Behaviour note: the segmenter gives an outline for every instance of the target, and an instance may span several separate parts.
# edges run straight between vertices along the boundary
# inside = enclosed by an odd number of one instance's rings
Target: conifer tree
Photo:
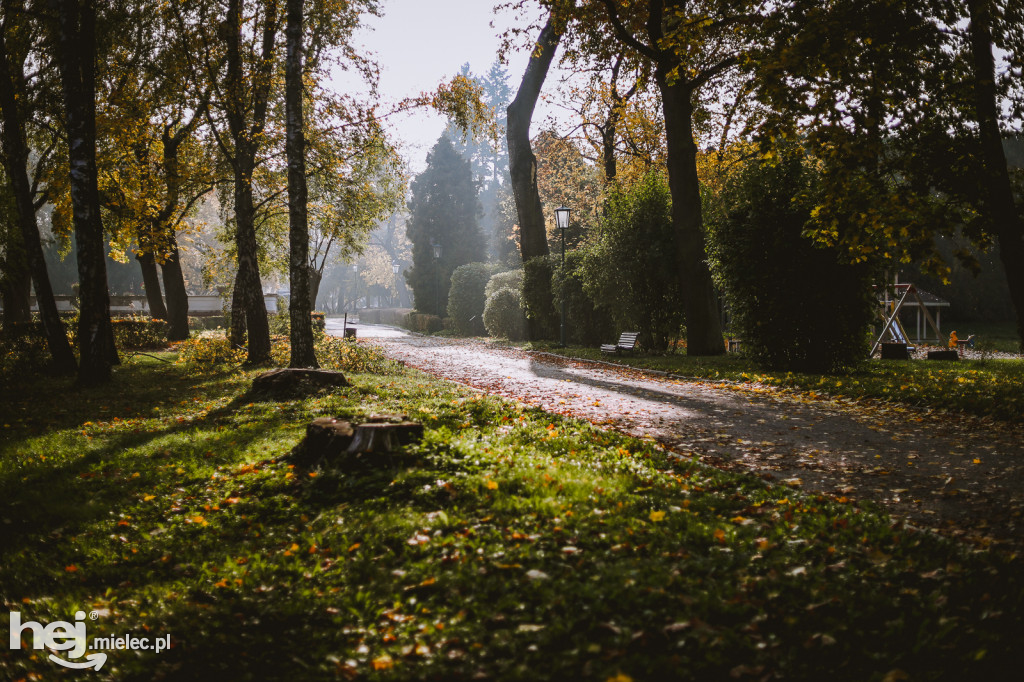
[[[410,219],[407,225],[407,234],[412,244],[413,266],[406,273],[407,281],[413,291],[415,309],[442,316],[447,306],[447,296],[451,275],[455,268],[467,263],[484,260],[485,254],[485,241],[478,224],[481,211],[477,193],[478,188],[472,177],[470,163],[458,153],[448,136],[443,133],[428,156],[427,167],[412,183],[412,197],[409,203]],[[441,258],[435,258],[433,244],[440,244]]]

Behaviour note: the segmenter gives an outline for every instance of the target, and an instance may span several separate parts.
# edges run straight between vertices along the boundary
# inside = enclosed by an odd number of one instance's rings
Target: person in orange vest
[[[953,349],[957,349],[958,339],[957,333],[955,330],[951,332],[948,343],[948,348]]]

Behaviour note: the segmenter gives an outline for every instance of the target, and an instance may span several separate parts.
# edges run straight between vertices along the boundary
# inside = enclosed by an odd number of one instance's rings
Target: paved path
[[[776,389],[725,383],[664,378],[626,369],[506,348],[485,342],[410,335],[399,329],[357,324],[359,339],[371,338],[391,355],[423,371],[568,416],[580,417],[639,436],[653,437],[678,452],[695,454],[704,461],[727,469],[742,470],[791,486],[853,500],[871,499],[919,526],[930,527],[986,545],[994,541],[1024,548],[1024,436],[1022,429],[988,425],[981,420],[904,408],[869,406],[845,400],[816,399]]]

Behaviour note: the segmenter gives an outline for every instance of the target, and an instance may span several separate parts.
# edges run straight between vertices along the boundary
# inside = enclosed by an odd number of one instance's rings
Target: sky
[[[500,35],[506,27],[520,20],[510,13],[493,14],[493,0],[382,0],[383,18],[368,17],[355,42],[376,53],[381,68],[380,91],[384,99],[394,101],[436,88],[438,84],[458,74],[463,64],[468,62],[474,74],[484,75],[495,59],[501,42]],[[392,124],[396,140],[414,173],[424,169],[426,155],[446,126],[444,117],[424,112],[398,117]],[[529,56],[524,52],[509,54],[509,82],[514,93]],[[340,80],[336,79],[337,87],[343,87]]]

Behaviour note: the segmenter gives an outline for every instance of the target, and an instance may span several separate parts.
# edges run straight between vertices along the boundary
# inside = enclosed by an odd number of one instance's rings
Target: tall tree
[[[700,104],[699,93],[718,78],[737,65],[742,52],[741,27],[756,20],[757,2],[720,2],[716,0],[694,3],[683,0],[645,0],[643,13],[633,12],[623,0],[600,0],[613,36],[623,45],[653,63],[655,81],[660,92],[667,147],[667,160],[675,236],[675,255],[679,266],[680,284],[685,300],[687,335],[687,354],[692,355],[715,355],[724,353],[717,298],[706,258],[705,233],[699,185],[694,120]]]
[[[517,212],[520,235],[520,250],[524,265],[533,259],[549,255],[543,210],[537,184],[537,161],[531,146],[529,133],[534,110],[565,25],[565,17],[552,9],[536,43],[516,95],[507,109],[507,140],[511,184]],[[524,280],[525,303],[528,310],[527,335],[530,340],[538,340],[554,330],[546,322],[554,316],[554,305],[551,290],[551,273],[549,269],[528,268]]]
[[[880,259],[895,263],[921,262],[924,271],[944,278],[951,269],[937,246],[937,239],[959,233],[983,248],[998,240],[1020,331],[1024,335],[1024,279],[1018,264],[1024,256],[1024,235],[1003,148],[1003,138],[1018,128],[1024,99],[1015,70],[1024,58],[1024,10],[1017,1],[977,0],[914,2],[910,0],[850,0],[821,5],[810,0],[799,0],[777,8],[765,30],[771,38],[751,62],[760,99],[768,105],[762,138],[800,135],[822,164],[824,184],[813,222],[818,241],[845,246],[851,260]],[[978,261],[969,249],[958,249],[955,257],[976,270]]]
[[[123,39],[116,49],[121,61],[133,65],[129,70],[122,66],[115,71],[129,71],[128,78],[115,72],[107,77],[106,94],[110,111],[106,127],[111,148],[109,187],[123,196],[121,206],[107,207],[130,223],[136,257],[144,274],[151,312],[162,308],[157,270],[162,274],[169,339],[180,340],[188,337],[188,300],[177,235],[197,205],[219,179],[212,162],[213,144],[202,139],[199,130],[205,119],[212,89],[189,65],[188,56],[200,50],[200,36],[196,26],[179,23],[174,9],[162,3],[159,7],[140,6],[130,20],[139,25],[130,44]],[[140,180],[129,182],[125,176],[133,172]],[[134,131],[130,140],[123,139]]]
[[[1024,239],[1024,219],[1015,203],[999,122],[1000,101],[997,92],[997,80],[993,50],[993,35],[994,11],[999,4],[993,0],[968,0],[970,59],[975,112],[979,135],[981,164],[983,170],[981,205],[998,240],[1012,300],[1017,312],[1017,328],[1020,345],[1024,348]],[[1024,18],[1018,4],[1017,16],[1009,15],[1007,29],[1017,33],[1016,39],[1010,43],[1019,49],[1024,47],[1024,28],[1012,24]],[[1024,54],[1016,54],[1018,60],[1024,59]]]
[[[407,224],[407,235],[412,243],[413,266],[406,273],[406,278],[413,290],[416,309],[443,317],[446,309],[449,284],[452,272],[462,264],[484,260],[485,243],[477,222],[480,214],[480,207],[468,160],[460,156],[447,136],[442,135],[428,156],[427,168],[411,182],[412,197],[409,202],[410,218]],[[434,244],[440,245],[441,258],[434,258]]]
[[[312,304],[310,296],[308,260],[309,242],[303,105],[303,0],[287,0],[286,35],[287,46],[286,67],[286,122],[287,126],[286,149],[288,166],[289,234],[290,255],[289,260],[290,297],[289,306],[291,353],[289,367],[318,367],[314,346],[311,320]]]
[[[61,75],[69,153],[70,188],[80,288],[80,311],[78,335],[80,354],[78,385],[88,386],[104,383],[110,379],[111,366],[119,361],[114,343],[110,313],[96,162],[96,102],[95,98],[96,12],[93,0],[49,0],[57,19],[53,40],[53,48]]]
[[[24,103],[27,99],[24,72],[24,62],[28,56],[28,49],[22,50],[16,58],[8,48],[8,35],[20,9],[10,0],[4,0],[2,6],[4,12],[3,21],[0,25],[0,113],[3,123],[4,164],[14,196],[21,247],[28,262],[28,270],[35,288],[38,307],[55,370],[69,375],[75,371],[76,363],[55,303],[36,220],[36,207],[28,174],[29,151],[25,133],[25,114],[19,109],[18,98]],[[18,257],[8,247],[7,259]]]

